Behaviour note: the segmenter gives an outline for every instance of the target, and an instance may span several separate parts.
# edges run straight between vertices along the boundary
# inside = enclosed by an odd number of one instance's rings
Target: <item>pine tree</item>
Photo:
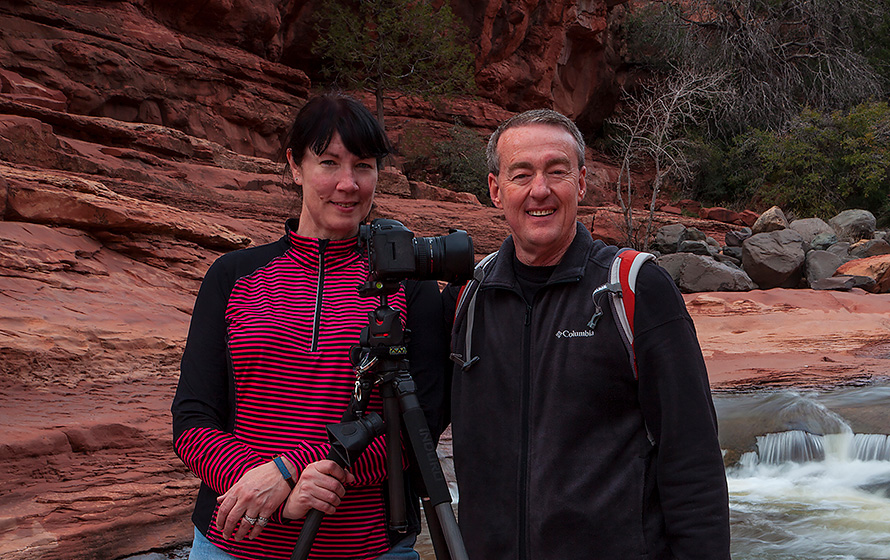
[[[325,62],[324,75],[335,83],[354,89],[374,91],[378,121],[384,126],[383,102],[387,94],[441,95],[472,91],[474,57],[467,45],[467,29],[454,15],[447,2],[436,11],[429,0],[355,0],[347,2],[328,0],[317,11],[320,35],[313,45],[313,53]]]

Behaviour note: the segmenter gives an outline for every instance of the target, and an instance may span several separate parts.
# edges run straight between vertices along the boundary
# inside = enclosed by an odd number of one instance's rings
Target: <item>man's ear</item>
[[[488,178],[489,190],[490,197],[494,205],[498,208],[503,208],[502,204],[501,204],[499,188],[497,176],[489,172]]]
[[[581,202],[584,198],[586,194],[587,187],[586,182],[586,178],[587,170],[586,166],[582,166],[579,170],[579,186],[578,201]]]
[[[298,185],[302,186],[302,173],[301,166],[295,162],[291,148],[286,149],[286,158],[289,165],[294,182]]]

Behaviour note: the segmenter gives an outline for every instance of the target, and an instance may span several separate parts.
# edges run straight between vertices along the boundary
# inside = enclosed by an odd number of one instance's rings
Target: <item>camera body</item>
[[[425,280],[429,279],[459,282],[471,279],[474,266],[474,253],[471,239],[465,230],[451,230],[448,235],[433,237],[417,237],[399,221],[381,218],[360,226],[359,243],[366,247],[369,261],[369,280],[365,289],[370,291],[385,290],[385,285],[390,285],[404,279]]]

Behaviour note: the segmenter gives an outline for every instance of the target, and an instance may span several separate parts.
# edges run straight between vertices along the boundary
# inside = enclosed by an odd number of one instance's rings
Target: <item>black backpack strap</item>
[[[477,292],[489,269],[498,254],[497,251],[486,256],[475,266],[473,276],[460,290],[455,310],[455,325],[459,325],[462,321],[466,321],[465,342],[465,350],[463,355],[454,352],[450,353],[450,358],[458,364],[465,372],[480,358],[472,355],[471,345],[475,315],[475,306]]]

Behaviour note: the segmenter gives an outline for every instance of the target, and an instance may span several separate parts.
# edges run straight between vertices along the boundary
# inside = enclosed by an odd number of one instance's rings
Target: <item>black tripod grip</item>
[[[297,542],[290,560],[306,560],[308,556],[315,538],[325,514],[321,510],[312,509],[307,514]],[[340,455],[332,449],[328,454],[326,458],[335,462],[343,468],[350,466],[344,463],[343,459]]]
[[[325,458],[332,461],[344,468],[348,468],[354,463],[375,437],[382,434],[385,426],[383,421],[377,413],[371,413],[357,420],[328,425],[327,429],[331,443],[331,449]],[[306,560],[324,516],[323,512],[313,509],[307,515],[292,555],[290,560]]]

